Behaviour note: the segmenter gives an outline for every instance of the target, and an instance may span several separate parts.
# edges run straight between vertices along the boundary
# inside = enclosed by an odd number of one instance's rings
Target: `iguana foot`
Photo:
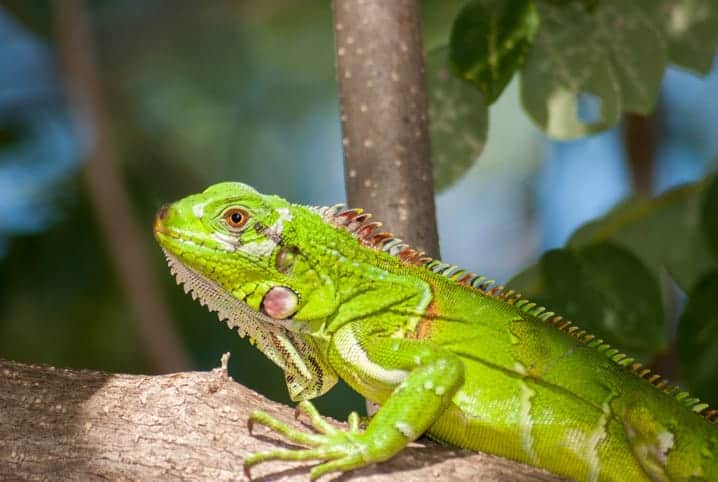
[[[250,468],[259,463],[272,460],[289,460],[293,461],[318,460],[326,462],[312,468],[309,479],[314,480],[332,471],[345,471],[360,467],[381,459],[372,453],[371,446],[359,429],[360,416],[354,411],[348,417],[348,430],[339,429],[324,420],[311,402],[303,400],[296,408],[295,417],[302,413],[308,416],[311,425],[317,433],[303,432],[261,411],[255,411],[250,416],[248,422],[250,434],[255,423],[264,425],[293,442],[311,447],[306,449],[277,449],[250,455],[244,459],[244,470],[247,477],[251,479]]]

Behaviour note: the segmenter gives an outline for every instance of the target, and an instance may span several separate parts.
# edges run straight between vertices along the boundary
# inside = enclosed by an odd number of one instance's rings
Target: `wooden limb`
[[[252,410],[261,409],[283,420],[293,421],[293,409],[268,400],[231,380],[224,367],[208,372],[188,372],[157,376],[109,374],[95,371],[62,369],[0,360],[0,480],[55,480],[74,481],[113,480],[146,480],[227,481],[244,479],[241,459],[248,454],[277,447],[278,438],[260,426],[252,437],[247,431],[247,417]],[[443,447],[427,442],[415,444],[387,462],[342,475],[334,475],[326,479],[387,481],[400,479],[404,482],[429,480],[538,481],[561,480],[545,472],[500,458]],[[308,463],[271,462],[256,467],[252,473],[255,480],[308,481]]]
[[[385,223],[385,227],[409,243],[435,257],[439,257],[429,136],[419,9],[418,0],[333,0],[337,76],[339,82],[345,165],[345,175],[349,206],[364,208]]]

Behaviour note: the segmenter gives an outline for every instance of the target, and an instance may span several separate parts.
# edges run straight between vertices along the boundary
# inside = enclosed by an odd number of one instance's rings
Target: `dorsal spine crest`
[[[403,262],[412,265],[421,266],[434,273],[445,277],[459,284],[475,289],[487,296],[497,298],[517,307],[523,312],[551,325],[570,336],[575,338],[588,347],[602,353],[613,362],[631,372],[682,403],[691,410],[701,415],[711,422],[718,423],[718,410],[709,408],[709,405],[683,391],[642,365],[609,344],[580,328],[571,322],[539,305],[524,298],[513,290],[506,290],[502,285],[495,285],[495,281],[453,265],[429,257],[424,253],[413,248],[389,232],[376,232],[383,224],[378,221],[370,221],[372,215],[360,209],[346,209],[342,204],[328,207],[314,207],[310,208],[329,223],[349,232],[365,246],[388,253]]]

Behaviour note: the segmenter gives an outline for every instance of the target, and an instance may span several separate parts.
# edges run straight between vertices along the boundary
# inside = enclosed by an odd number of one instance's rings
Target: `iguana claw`
[[[308,416],[310,424],[316,433],[308,433],[297,429],[261,411],[256,411],[251,414],[248,423],[250,434],[254,424],[259,423],[282,435],[290,441],[311,447],[304,449],[275,449],[251,455],[244,459],[244,471],[246,476],[251,479],[250,468],[259,463],[272,460],[318,460],[326,462],[313,468],[310,473],[310,478],[314,480],[328,473],[336,471],[344,471],[359,467],[368,463],[365,455],[369,447],[367,443],[363,438],[363,433],[359,431],[359,415],[353,411],[348,418],[349,430],[341,430],[324,420],[312,403],[304,400],[297,407],[295,411],[295,419],[302,414]]]

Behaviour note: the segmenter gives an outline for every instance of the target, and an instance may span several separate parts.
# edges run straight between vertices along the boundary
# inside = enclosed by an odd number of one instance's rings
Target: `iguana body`
[[[243,335],[249,335],[266,355],[284,369],[290,394],[294,400],[308,400],[326,392],[340,377],[361,395],[382,405],[364,432],[358,429],[356,415],[350,416],[350,431],[338,431],[322,421],[311,405],[303,401],[299,407],[310,415],[319,434],[301,433],[259,412],[252,420],[268,425],[294,441],[312,447],[304,450],[279,449],[247,458],[245,466],[272,459],[300,460],[315,459],[325,462],[311,470],[313,478],[331,471],[347,470],[389,458],[423,433],[456,446],[500,455],[579,480],[718,480],[718,413],[676,391],[617,351],[566,321],[463,270],[431,260],[383,232],[360,211],[297,206],[275,196],[262,195],[242,183],[222,183],[160,210],[154,232],[180,282]]]

